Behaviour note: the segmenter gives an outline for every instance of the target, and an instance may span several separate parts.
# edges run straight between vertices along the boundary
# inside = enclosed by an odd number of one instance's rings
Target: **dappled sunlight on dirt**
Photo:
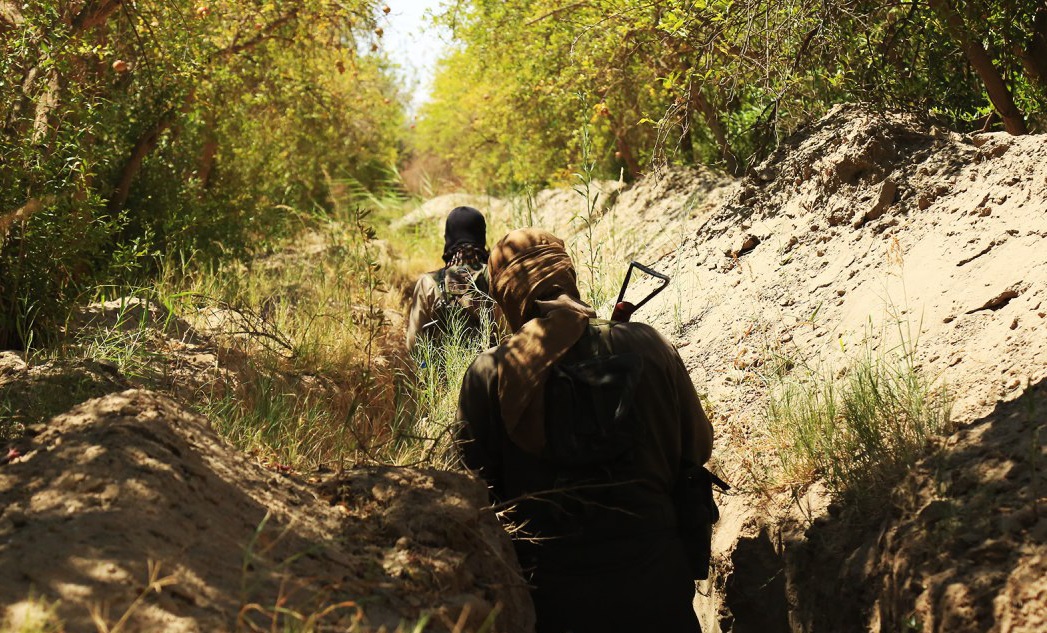
[[[355,495],[320,496],[305,481],[255,465],[216,436],[204,420],[159,394],[139,390],[113,394],[84,404],[42,426],[31,428],[24,455],[0,467],[0,565],[0,594],[18,601],[33,595],[60,602],[56,610],[69,631],[94,631],[88,608],[105,604],[112,623],[130,609],[136,630],[194,631],[239,630],[295,621],[286,608],[305,615],[319,614],[320,630],[343,630],[357,622],[363,632],[384,625],[390,628],[432,612],[435,626],[451,629],[466,607],[474,614],[503,609],[502,622],[527,622],[529,603],[520,590],[507,539],[491,512],[483,509],[486,491],[462,475],[408,471],[344,473],[330,487],[372,495],[366,508]],[[159,574],[171,583],[132,607],[145,584],[148,561],[161,563]],[[417,527],[444,526],[435,536]],[[456,529],[461,538],[444,538]],[[389,563],[403,558],[410,564]]]

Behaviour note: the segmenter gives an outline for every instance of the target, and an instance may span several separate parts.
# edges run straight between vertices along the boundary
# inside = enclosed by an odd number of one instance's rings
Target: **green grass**
[[[443,228],[442,217],[393,231],[391,223],[416,203],[390,187],[373,195],[351,180],[327,180],[331,204],[327,210],[285,210],[300,222],[302,231],[245,262],[199,263],[190,257],[168,258],[155,281],[135,286],[100,286],[88,300],[95,304],[90,315],[77,311],[68,321],[63,344],[33,355],[30,365],[53,364],[59,375],[33,385],[75,379],[61,368],[84,365],[89,384],[62,391],[76,396],[76,402],[130,385],[164,392],[202,412],[227,439],[262,461],[301,470],[365,463],[419,464],[454,467],[453,436],[459,387],[466,368],[491,340],[486,334],[474,339],[457,332],[421,349],[414,359],[403,349],[402,319],[416,276],[439,265]],[[598,216],[591,172],[581,170],[577,194],[586,198],[586,212],[576,254],[585,293],[598,305],[611,295],[618,280],[603,259],[612,256],[594,231]],[[28,405],[20,392],[0,393],[0,438],[16,437],[26,425],[68,409],[66,400],[46,410]],[[534,196],[523,195],[508,217],[488,214],[489,243],[493,243],[518,223],[535,217]],[[214,365],[201,374],[192,355],[213,356]],[[128,382],[95,387],[94,382],[110,374],[123,376]]]
[[[892,352],[878,354],[867,348],[841,372],[809,372],[799,377],[782,378],[772,394],[766,411],[770,433],[780,448],[779,456],[783,479],[788,483],[803,485],[821,478],[834,495],[862,507],[871,507],[882,502],[889,490],[926,451],[931,439],[948,427],[950,398],[947,388],[936,388],[917,366],[911,347],[903,345]]]
[[[411,415],[398,421],[398,430],[402,441],[398,443],[394,456],[395,463],[402,464],[424,463],[451,469],[457,461],[453,449],[453,436],[458,421],[456,417],[460,387],[466,371],[476,357],[487,348],[495,327],[494,321],[486,321],[481,324],[479,332],[466,331],[461,322],[452,323],[449,332],[435,343],[430,340],[421,340],[415,351],[414,358],[416,365],[415,380],[410,383],[412,404]]]

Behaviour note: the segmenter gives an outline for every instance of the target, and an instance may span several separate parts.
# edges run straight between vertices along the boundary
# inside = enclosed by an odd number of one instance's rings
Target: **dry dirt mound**
[[[505,200],[497,197],[464,193],[451,193],[435,197],[426,201],[391,224],[391,230],[398,230],[424,222],[432,221],[442,223],[450,211],[459,206],[470,206],[481,210],[484,214],[507,215],[511,214],[511,205]]]
[[[995,432],[974,433],[970,428],[995,428],[996,403],[1016,399],[1047,376],[1047,143],[1043,136],[1013,137],[995,133],[962,138],[906,116],[880,116],[856,107],[840,107],[792,141],[736,187],[717,208],[696,217],[681,248],[661,258],[658,267],[674,275],[673,286],[638,315],[675,339],[698,387],[709,395],[719,424],[715,460],[727,479],[741,484],[741,493],[723,499],[724,515],[715,538],[719,557],[718,573],[699,602],[704,631],[762,631],[925,630],[1021,630],[1015,622],[1037,622],[1028,612],[1046,613],[1041,586],[1021,583],[1042,568],[1047,551],[1040,522],[1006,518],[1010,542],[982,525],[997,528],[1006,508],[1047,502],[1042,484],[1030,484],[1010,468],[1014,445],[1023,446],[1033,464],[1047,464],[1042,443],[1043,415]],[[913,478],[902,487],[911,493],[893,501],[905,510],[842,543],[830,533],[858,529],[841,517],[819,486],[782,495],[763,489],[754,478],[777,451],[766,433],[765,410],[771,375],[802,367],[839,368],[863,349],[882,354],[900,344],[912,345],[923,374],[952,387],[954,420],[962,429],[942,449],[941,468],[970,468],[973,477],[992,482],[999,505],[967,498],[976,490],[957,486],[930,461],[919,468],[938,483]],[[920,550],[923,524],[909,521],[925,507],[961,509],[944,522],[966,537],[970,560],[961,565],[952,556],[929,564],[916,553],[950,551],[953,541]],[[831,553],[808,565],[813,538],[835,543]],[[644,182],[629,193],[640,198],[654,190],[656,182]],[[1018,543],[1022,546],[1005,556],[996,553]]]
[[[472,631],[498,605],[498,630],[529,631],[530,601],[514,570],[509,543],[492,513],[484,508],[487,491],[466,477],[447,473],[400,469],[353,470],[325,483],[319,496],[313,487],[250,462],[214,434],[203,420],[165,397],[133,389],[91,400],[43,425],[30,427],[23,455],[0,467],[0,594],[11,627],[43,601],[53,603],[66,631],[96,631],[90,610],[112,625],[127,613],[126,630],[203,631],[278,629],[312,616],[322,630],[373,630],[430,615],[430,631],[450,630],[459,622]],[[160,591],[148,591],[147,568],[151,561],[160,565],[153,578]]]
[[[423,222],[442,222],[451,209],[459,205],[469,205],[480,209],[488,219],[489,228],[534,226],[544,228],[565,239],[578,261],[587,259],[589,244],[625,261],[639,253],[663,255],[676,249],[697,217],[703,216],[718,205],[733,188],[734,180],[709,169],[677,166],[664,168],[650,175],[638,186],[629,187],[622,181],[596,180],[587,189],[584,184],[543,190],[532,196],[501,198],[460,193],[443,195],[429,200],[392,224],[394,229]],[[488,237],[491,244],[502,236],[491,232]],[[592,236],[585,235],[591,227]]]

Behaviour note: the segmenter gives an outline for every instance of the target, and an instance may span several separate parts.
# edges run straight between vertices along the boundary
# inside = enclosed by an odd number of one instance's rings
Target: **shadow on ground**
[[[730,555],[730,573],[723,588],[725,612],[721,614],[720,629],[734,633],[790,633],[911,632],[932,633],[1032,632],[1047,630],[1047,381],[1041,380],[1012,401],[999,403],[989,414],[959,429],[902,478],[891,499],[884,499],[886,518],[862,516],[837,507],[793,537],[764,528],[753,537],[740,539]]]
[[[887,520],[871,524],[843,513],[818,519],[807,529],[804,540],[785,547],[785,562],[776,559],[786,573],[787,583],[776,577],[762,585],[748,603],[772,605],[758,616],[766,619],[784,599],[792,606],[789,625],[778,619],[765,628],[734,628],[738,631],[905,631],[936,632],[1041,631],[1047,627],[1047,427],[1047,381],[1039,382],[1012,401],[999,403],[990,414],[957,430],[935,453],[918,464],[895,491]]]
[[[368,631],[431,615],[430,631],[451,630],[460,618],[465,631],[475,630],[499,600],[504,613],[497,630],[525,632],[533,617],[526,589],[518,582],[507,537],[486,505],[486,489],[463,475],[406,469],[378,468],[349,471],[329,482],[322,493],[296,478],[261,468],[224,443],[203,420],[164,396],[135,389],[88,401],[23,437],[25,454],[0,468],[0,619],[23,607],[31,596],[54,604],[67,632],[95,632],[92,609],[111,625],[128,612],[132,630],[197,631],[295,630],[312,616],[317,630]],[[148,561],[161,563],[160,577],[171,575],[172,583],[159,592],[145,592]]]

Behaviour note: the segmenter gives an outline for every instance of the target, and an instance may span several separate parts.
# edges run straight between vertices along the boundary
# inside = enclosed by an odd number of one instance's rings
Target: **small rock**
[[[837,296],[841,297],[845,296],[846,292],[846,290],[841,288],[842,289],[837,289],[836,292]]]
[[[1042,543],[1047,541],[1047,516],[1043,516],[1030,530],[1029,535],[1030,542],[1037,543]]]
[[[931,206],[932,202],[931,198],[925,194],[919,196],[917,201],[917,205],[920,210],[925,210]]]
[[[866,223],[880,218],[895,200],[898,192],[898,185],[893,180],[888,179],[883,181],[875,203],[872,208],[867,211],[862,215],[856,218],[853,224],[854,228],[859,228]]]
[[[1008,143],[999,143],[983,151],[986,156],[992,158],[997,158],[1005,154],[1008,150],[1010,146]]]
[[[17,352],[4,351],[0,353],[0,375],[11,373],[18,373],[26,371],[27,365]]]
[[[943,323],[950,323],[956,319],[956,317],[951,315],[949,316],[948,316],[943,319]]]
[[[755,249],[758,244],[759,246],[760,240],[754,235],[750,234],[746,234],[743,238],[739,246],[731,251],[730,255],[733,257],[739,257]]]
[[[3,515],[3,519],[10,522],[13,527],[18,528],[24,527],[28,522],[26,515],[20,508],[9,508]]]
[[[817,249],[816,251],[816,255],[820,257],[825,255],[825,250],[823,249]]]
[[[1018,325],[1019,325],[1019,321],[1018,317],[1015,317],[1010,325],[1010,329],[1013,330],[1017,329]]]
[[[119,365],[115,362],[109,359],[103,359],[97,359],[96,362],[99,368],[100,368],[111,373],[119,373]]]

